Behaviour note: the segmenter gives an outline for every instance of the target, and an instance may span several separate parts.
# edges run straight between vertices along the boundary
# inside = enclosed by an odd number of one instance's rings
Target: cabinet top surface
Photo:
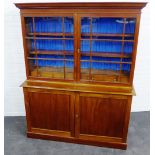
[[[98,2],[94,3],[96,2],[90,3],[86,2],[80,3],[81,2],[77,3],[14,3],[16,4],[14,5],[20,9],[48,9],[52,8],[52,9],[56,8],[65,9],[70,9],[68,8],[75,9],[73,8],[78,9],[91,8],[102,9],[100,8],[105,9],[114,9],[112,8],[119,9],[123,9],[121,8],[128,9],[141,9],[146,6],[147,3],[145,2],[104,2],[100,3],[102,2]]]
[[[135,91],[133,86],[128,87],[122,86],[116,86],[100,85],[86,84],[76,83],[58,82],[51,82],[35,80],[26,80],[21,86],[21,87],[26,88],[35,88],[42,89],[40,88],[48,89],[61,90],[65,91],[78,92],[95,93],[99,93],[114,94],[131,95],[135,95]]]

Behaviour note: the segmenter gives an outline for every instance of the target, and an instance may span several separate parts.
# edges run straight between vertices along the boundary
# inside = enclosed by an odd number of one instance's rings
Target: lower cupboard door
[[[35,133],[40,133],[66,137],[75,135],[74,134],[74,118],[73,114],[74,110],[74,102],[73,95],[68,93],[61,93],[61,91],[59,92],[54,92],[50,93],[42,92],[28,92],[29,103],[27,107],[29,112],[30,121],[31,127],[31,131]]]
[[[126,96],[110,95],[103,95],[89,94],[81,93],[78,97],[78,103],[76,109],[76,120],[77,124],[76,129],[76,136],[80,138],[81,139],[93,140],[98,141],[115,141],[122,142],[123,139],[126,139],[127,130],[128,122],[127,117],[130,113],[130,106],[129,100],[131,99]]]

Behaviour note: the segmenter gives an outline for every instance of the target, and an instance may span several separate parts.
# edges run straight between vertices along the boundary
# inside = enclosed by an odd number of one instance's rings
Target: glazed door
[[[22,17],[23,21],[23,30],[25,49],[25,57],[27,72],[27,76],[30,78],[44,79],[43,78],[52,80],[66,81],[95,82],[93,83],[102,82],[100,83],[106,82],[115,83],[130,84],[132,80],[134,67],[135,55],[135,50],[134,52],[136,42],[135,38],[137,38],[136,33],[136,28],[138,24],[137,17],[131,16],[126,17],[116,16],[112,17],[108,17],[108,13],[105,17],[103,13],[103,15],[93,14],[79,14],[76,16],[72,14],[54,15],[50,15],[26,17]]]
[[[36,78],[60,80],[74,80],[75,76],[75,72],[74,68],[75,64],[74,57],[74,51],[75,51],[74,47],[75,33],[74,24],[75,20],[73,14],[67,14],[63,13],[65,14],[49,15],[44,14],[43,16],[39,15],[34,15],[31,17],[23,17],[23,29],[25,33],[23,33],[24,37],[25,49],[25,58],[27,69],[27,76],[30,78]]]
[[[108,15],[104,16],[95,14],[91,15],[81,14],[83,15],[79,15],[79,26],[80,24],[79,31],[79,46],[78,44],[79,51],[79,67],[80,65],[79,74],[79,80],[86,82],[101,82],[122,83],[126,84],[130,83],[131,70],[133,50],[134,48],[134,39],[135,35],[136,17],[120,17],[122,16],[116,17],[117,16],[112,17],[108,17]]]
[[[36,89],[32,90],[32,89],[27,92],[27,97],[25,92],[25,98],[27,98],[27,102],[26,104],[30,118],[29,117],[30,122],[29,122],[31,125],[30,132],[34,132],[50,134],[54,135],[59,136],[69,137],[74,135],[74,96],[73,94],[68,92],[56,91],[48,92],[48,90],[38,90]]]
[[[113,141],[111,140],[118,141],[118,142],[123,141],[123,138],[126,131],[124,129],[126,128],[126,124],[125,119],[126,119],[126,115],[128,115],[128,110],[130,111],[130,109],[127,109],[129,106],[129,101],[127,96],[115,95],[109,95],[85,93],[80,93],[77,97],[77,102],[75,114],[76,118],[75,123],[76,121],[76,128],[75,126],[76,132],[76,137],[80,138],[81,139],[88,139],[94,141],[102,141],[106,140]]]

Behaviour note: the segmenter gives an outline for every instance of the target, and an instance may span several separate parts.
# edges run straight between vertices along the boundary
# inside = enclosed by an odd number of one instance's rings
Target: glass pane
[[[66,56],[66,60],[65,63],[66,69],[65,67],[66,71],[66,79],[73,79],[74,67],[74,61],[73,56],[69,57],[71,56]]]
[[[107,63],[101,62],[92,62],[92,79],[96,81],[107,81],[114,82],[118,80],[119,75],[120,65],[118,64]]]
[[[90,56],[81,56],[81,65],[80,63],[81,67],[81,79],[89,80],[90,68],[91,68],[90,64],[91,66],[90,60]]]
[[[63,79],[64,77],[64,69],[63,71],[64,62],[61,60],[51,60],[53,61],[49,60],[38,60],[38,64],[39,68],[38,66],[39,76],[42,77],[48,77],[58,79],[56,78],[60,79]]]
[[[29,69],[29,76],[37,76],[37,63],[35,59],[28,59]]]
[[[65,51],[68,52],[69,52],[73,54],[74,50],[74,40],[65,40]]]
[[[74,28],[74,22],[73,17],[26,17],[25,19],[27,35],[26,34],[27,48],[29,53],[28,57],[29,69],[29,76],[46,77],[56,79],[72,79],[73,81],[74,69],[74,34],[73,36]]]
[[[115,52],[120,53],[122,49],[122,42],[116,42],[102,41],[98,40],[100,41],[92,41],[92,51],[95,52]]]
[[[90,41],[88,40],[82,40],[81,43],[81,49],[80,49],[82,53],[85,53],[90,52]]]
[[[35,42],[33,38],[29,39],[26,39],[27,48],[28,52],[28,56],[31,56],[32,52],[34,55],[35,51]]]
[[[37,39],[36,42],[36,47],[38,51],[62,51],[63,49],[63,40],[58,40],[48,39],[50,40],[42,39]]]
[[[74,27],[73,23],[74,25],[73,21],[73,17],[64,17],[64,19],[61,17],[36,17],[35,20],[35,25],[36,31],[37,33],[41,32],[50,33],[62,33],[63,31],[66,33],[73,33],[73,27],[74,29],[73,25]],[[64,30],[63,29],[64,26]]]
[[[123,82],[128,82],[129,78],[128,76],[130,71],[130,64],[122,64],[120,63],[121,59],[122,58],[109,58],[103,57],[105,58],[97,57],[92,57],[92,79],[98,81],[103,81],[118,82],[120,77],[120,71],[121,69],[123,73],[121,77],[122,80],[120,81],[122,82],[123,79],[125,81]],[[124,59],[123,62],[128,62],[132,60],[126,59]]]
[[[131,54],[132,54],[133,50],[133,47],[134,43],[132,42],[125,42],[124,45],[124,53]]]
[[[53,33],[62,32],[62,17],[36,17],[35,20],[35,30],[38,34],[38,32]]]
[[[86,17],[85,17],[81,19],[81,32],[84,33],[90,33],[90,18]]]
[[[25,18],[25,22],[26,34],[28,34],[34,32],[33,25],[33,18],[31,17],[27,17]]]
[[[123,33],[123,18],[93,18],[92,21],[92,33],[109,33],[109,34],[113,33],[116,34],[114,33],[118,34],[116,33],[120,34]]]
[[[31,72],[32,76],[46,77],[63,79],[64,77],[64,57],[60,55],[36,55],[38,56],[34,56],[32,57],[36,59],[33,59],[34,66],[37,66],[37,68],[36,68]]]
[[[64,31],[67,33],[73,33],[74,26],[73,23],[74,25],[73,18],[71,17],[65,17],[64,20]]]
[[[125,29],[125,33],[128,34],[134,34],[135,30],[136,19],[134,18],[127,18],[125,24],[126,25]]]

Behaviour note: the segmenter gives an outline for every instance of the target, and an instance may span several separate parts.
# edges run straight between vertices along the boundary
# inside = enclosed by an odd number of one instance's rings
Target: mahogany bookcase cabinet
[[[22,85],[24,92],[27,126],[27,135],[28,137],[63,141],[77,143],[125,149],[127,148],[127,137],[132,97],[134,95],[133,80],[136,56],[138,37],[141,10],[147,3],[16,3],[15,5],[20,9],[22,29],[24,53],[27,79]]]

